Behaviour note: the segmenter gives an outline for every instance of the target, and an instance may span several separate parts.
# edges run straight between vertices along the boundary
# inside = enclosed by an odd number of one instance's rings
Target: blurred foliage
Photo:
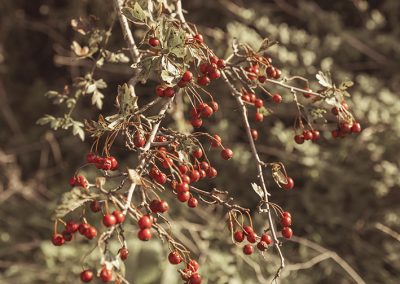
[[[271,91],[280,91],[287,103],[273,108],[274,112],[262,125],[257,125],[260,135],[258,146],[264,160],[284,162],[289,173],[296,179],[296,189],[285,193],[271,183],[273,201],[293,213],[295,234],[312,241],[338,254],[355,269],[367,283],[397,283],[400,278],[400,241],[382,230],[380,224],[400,232],[400,179],[399,175],[400,123],[400,2],[396,0],[374,1],[357,0],[347,1],[222,0],[214,1],[182,1],[190,21],[196,23],[220,56],[229,54],[231,40],[235,37],[256,47],[265,36],[281,43],[271,48],[271,56],[286,76],[301,75],[313,80],[317,70],[330,71],[335,81],[353,80],[351,107],[365,129],[360,135],[338,140],[331,140],[329,129],[323,132],[323,142],[316,144],[295,145],[291,128],[296,107],[289,100],[289,93],[271,87]],[[66,132],[53,133],[33,123],[45,113],[59,114],[63,111],[50,104],[43,94],[50,89],[62,90],[63,85],[90,67],[86,61],[79,64],[68,59],[71,55],[69,47],[75,35],[69,25],[71,18],[93,14],[101,19],[100,24],[107,27],[110,20],[111,3],[97,0],[73,1],[62,0],[14,1],[0,0],[0,264],[0,283],[76,283],[82,254],[90,249],[89,244],[81,241],[56,249],[49,242],[52,226],[50,217],[61,193],[69,189],[66,181],[91,146]],[[209,279],[207,283],[268,283],[277,266],[273,252],[267,254],[264,261],[260,255],[245,259],[240,250],[229,243],[227,227],[221,222],[223,211],[219,209],[189,210],[171,202],[173,207],[175,234],[198,255],[203,274]],[[242,127],[232,123],[237,115],[233,101],[222,86],[215,86],[216,99],[225,107],[209,128],[220,132],[238,153],[235,157],[236,163],[219,164],[222,175],[210,185],[229,190],[244,205],[255,207],[257,198],[249,187],[255,173]],[[165,262],[166,250],[157,239],[145,244],[137,241],[133,230],[129,260],[126,264],[128,278],[134,283],[179,283],[174,268]],[[283,271],[281,283],[351,283],[355,281],[333,260],[325,260],[308,269]],[[105,90],[105,110],[112,110],[116,86],[129,79],[129,71],[111,63],[95,75],[95,79],[104,78],[109,85]],[[320,253],[311,248],[288,241],[283,248],[288,264],[305,262]],[[96,113],[88,101],[78,107],[76,115],[95,117]],[[118,48],[124,45],[120,30],[116,27],[109,45]],[[143,98],[152,94],[153,86],[140,86],[138,92]],[[255,218],[258,224],[266,222]]]

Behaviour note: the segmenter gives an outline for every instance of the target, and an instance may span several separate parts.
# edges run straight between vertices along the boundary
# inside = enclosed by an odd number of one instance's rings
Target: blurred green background
[[[227,56],[233,36],[255,47],[266,37],[277,40],[281,43],[271,48],[272,59],[285,75],[301,75],[313,80],[317,70],[330,71],[335,81],[349,79],[355,81],[349,106],[365,128],[360,135],[332,141],[329,131],[325,131],[320,142],[294,145],[291,127],[296,112],[288,91],[270,88],[281,93],[287,103],[273,108],[274,113],[256,127],[261,135],[257,144],[264,161],[283,161],[289,173],[296,179],[296,189],[290,192],[281,191],[269,180],[273,201],[293,213],[296,241],[284,243],[283,249],[288,265],[277,282],[284,283],[355,283],[344,262],[351,266],[366,283],[400,283],[400,277],[400,201],[400,101],[400,0],[367,1],[361,0],[317,1],[183,0],[183,7],[188,10],[187,19],[196,24],[219,56]],[[111,1],[88,0],[80,1],[55,0],[15,1],[0,0],[0,283],[78,283],[81,253],[90,249],[90,244],[79,241],[61,248],[54,248],[49,241],[52,230],[51,214],[61,194],[69,189],[67,181],[90,147],[90,142],[82,143],[68,132],[52,132],[34,122],[45,113],[56,115],[66,111],[51,104],[43,95],[49,89],[60,90],[76,76],[83,74],[90,68],[89,62],[71,62],[70,44],[75,35],[69,25],[71,18],[93,14],[101,19],[100,24],[106,27],[110,22]],[[230,243],[228,230],[221,220],[225,211],[204,206],[201,210],[190,210],[171,201],[174,232],[198,257],[205,283],[269,283],[278,265],[276,256],[272,250],[266,254],[265,261],[261,256],[243,257],[241,250]],[[212,159],[223,174],[209,185],[229,190],[241,204],[256,207],[257,197],[249,186],[255,175],[244,131],[235,121],[237,112],[225,86],[216,84],[213,91],[219,104],[225,106],[217,117],[205,126],[212,132],[218,131],[237,153],[232,164]],[[144,243],[136,241],[135,225],[126,230],[130,236],[130,257],[126,264],[127,278],[133,283],[145,284],[156,283],[169,284],[180,283],[175,268],[165,262],[167,251],[157,239]],[[105,112],[111,113],[117,85],[129,80],[130,68],[109,64],[94,75],[107,81]],[[97,112],[85,101],[75,113],[78,118],[96,118]],[[110,48],[118,49],[124,45],[118,25],[111,39]],[[139,96],[152,96],[154,84],[139,87]],[[116,148],[115,153],[127,165],[130,156]],[[255,222],[260,225],[266,221],[255,215]]]

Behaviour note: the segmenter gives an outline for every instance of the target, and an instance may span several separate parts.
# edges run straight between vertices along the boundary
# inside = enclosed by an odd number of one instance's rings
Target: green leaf
[[[127,7],[123,7],[121,10],[122,14],[129,20],[133,22],[140,22],[145,23],[147,18],[145,13],[138,3],[136,2],[133,7],[134,8]]]
[[[86,89],[86,93],[89,94],[91,94],[95,92],[96,90],[97,89],[95,84],[90,84]]]
[[[320,85],[321,85],[328,88],[332,88],[332,81],[329,75],[325,74],[321,71],[320,70],[316,76],[316,77]]]
[[[186,32],[183,29],[171,28],[168,39],[167,40],[167,46],[169,50],[178,46],[184,46],[186,36]]]
[[[91,99],[93,105],[96,105],[98,109],[102,109],[103,103],[102,99],[104,98],[104,95],[100,92],[97,90],[93,93],[92,97],[92,101]]]
[[[170,50],[171,54],[175,55],[178,58],[184,58],[186,55],[187,49],[183,46],[178,46],[176,47],[175,47],[171,49]]]
[[[103,89],[107,87],[107,86],[106,82],[102,79],[98,79],[100,80],[95,81],[95,84],[98,89]]]
[[[75,135],[79,136],[79,138],[83,141],[84,141],[85,135],[84,131],[82,127],[83,127],[83,124],[79,122],[75,121],[73,122],[73,126],[72,131],[74,136]]]
[[[133,113],[137,108],[137,97],[132,95],[131,91],[128,85],[127,84],[123,84],[123,85],[118,87],[118,98],[120,106],[120,112],[125,116]]]
[[[161,62],[162,66],[161,76],[162,80],[168,84],[172,84],[172,82],[177,80],[180,75],[179,69],[175,66],[165,57],[163,57]]]
[[[40,125],[44,125],[50,123],[55,120],[57,119],[53,116],[49,115],[45,115],[45,116],[39,119],[38,119],[36,123]]]
[[[73,189],[67,192],[62,195],[60,204],[56,207],[54,218],[62,218],[70,212],[71,212],[83,205],[84,203],[94,199],[98,197],[98,194],[85,190],[79,187],[74,187]]]

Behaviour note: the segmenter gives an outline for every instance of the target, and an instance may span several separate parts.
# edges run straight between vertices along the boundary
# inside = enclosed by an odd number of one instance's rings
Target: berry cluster
[[[112,156],[108,157],[104,157],[98,156],[91,152],[87,154],[86,159],[87,163],[91,164],[95,164],[98,169],[106,170],[108,171],[109,170],[113,171],[117,169],[118,167],[118,162],[115,157]]]
[[[78,176],[74,176],[69,179],[69,183],[72,187],[76,186],[81,187],[87,189],[89,184],[88,183],[87,179],[81,175],[76,175]]]
[[[257,234],[256,234],[251,226],[245,226],[242,230],[238,230],[234,232],[233,236],[235,241],[239,243],[243,242],[246,237],[248,244],[244,245],[243,250],[244,254],[249,255],[251,255],[254,251],[253,244],[257,243],[256,247],[261,251],[265,251],[268,247],[270,245],[274,242],[273,241],[270,235],[266,233],[263,233],[260,238]]]
[[[281,214],[281,218],[280,223],[282,226],[282,231],[281,229],[282,236],[286,238],[286,239],[290,239],[292,237],[293,233],[292,229],[289,227],[292,225],[292,221],[291,214],[288,212],[286,211]]]

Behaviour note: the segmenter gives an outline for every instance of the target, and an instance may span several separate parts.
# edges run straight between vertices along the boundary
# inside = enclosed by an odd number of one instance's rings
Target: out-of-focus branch
[[[381,223],[376,223],[374,227],[386,234],[390,236],[400,242],[400,234],[397,232],[386,226]]]

